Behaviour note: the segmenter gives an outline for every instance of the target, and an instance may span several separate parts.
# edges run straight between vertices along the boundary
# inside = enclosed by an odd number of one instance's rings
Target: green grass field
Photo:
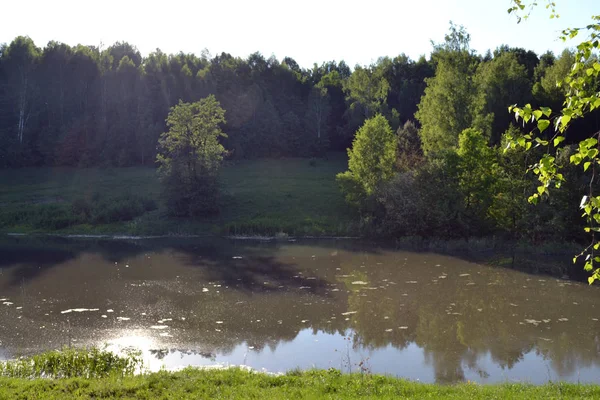
[[[223,167],[221,175],[221,212],[217,217],[197,220],[169,218],[161,205],[160,196],[161,189],[154,169],[137,167],[133,168],[83,169],[59,168],[0,170],[0,232],[51,232],[92,234],[112,233],[146,235],[197,234],[274,235],[280,233],[291,235],[351,235],[357,233],[357,216],[345,203],[335,181],[335,175],[348,167],[345,154],[334,154],[326,160],[317,160],[313,164],[307,159],[251,160],[228,164]],[[121,215],[117,209],[117,217],[96,218],[94,222],[79,223],[72,215],[73,205],[87,198],[98,198],[98,207],[113,206],[120,201],[125,206],[133,199],[154,202],[157,206],[130,210]]]
[[[0,399],[143,399],[349,399],[364,398],[397,399],[559,399],[600,398],[600,386],[554,383],[537,386],[522,384],[480,385],[469,383],[448,386],[413,382],[390,377],[364,374],[345,375],[333,370],[322,371],[293,372],[280,376],[275,376],[235,369],[219,370],[207,370],[188,369],[178,372],[163,372],[134,376],[112,376],[100,378],[38,379],[12,378],[0,378]]]
[[[537,386],[524,384],[479,385],[471,382],[454,385],[427,384],[368,373],[343,374],[336,369],[302,371],[294,370],[282,375],[259,373],[238,368],[220,369],[198,369],[190,368],[176,372],[143,373],[143,362],[137,353],[118,355],[104,350],[66,348],[60,351],[45,352],[32,357],[0,362],[0,399],[59,399],[70,398],[85,399],[89,398],[132,399],[213,399],[217,398],[290,399],[332,398],[339,399],[370,398],[393,399],[401,398],[472,399],[507,399],[600,398],[600,385],[552,383]]]

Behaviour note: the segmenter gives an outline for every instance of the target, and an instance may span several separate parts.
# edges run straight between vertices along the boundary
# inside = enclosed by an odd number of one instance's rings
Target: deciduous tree
[[[217,190],[216,179],[225,151],[218,138],[225,136],[220,126],[225,123],[225,112],[213,95],[194,103],[184,103],[180,101],[178,105],[172,107],[166,120],[169,130],[161,135],[159,143],[161,148],[157,158],[160,168],[159,172],[164,185],[165,193],[169,210],[172,214],[189,216],[210,214],[217,210]]]
[[[352,148],[348,149],[349,163],[348,161],[349,170],[336,176],[349,202],[359,205],[363,198],[372,195],[381,183],[389,180],[393,175],[396,156],[396,139],[386,118],[379,114],[374,117],[365,121],[364,125],[357,131]]]

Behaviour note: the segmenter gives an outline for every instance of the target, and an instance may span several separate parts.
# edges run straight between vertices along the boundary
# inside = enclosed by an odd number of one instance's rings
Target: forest
[[[360,220],[358,232],[388,237],[407,236],[463,237],[496,235],[533,240],[582,240],[585,221],[576,207],[590,182],[590,173],[569,164],[572,145],[599,131],[597,110],[574,122],[559,152],[552,149],[566,179],[563,190],[534,206],[526,199],[536,191],[537,176],[526,172],[535,159],[550,150],[541,144],[528,151],[509,145],[511,140],[529,132],[507,108],[514,104],[561,109],[567,89],[556,84],[569,74],[576,52],[537,54],[530,50],[503,45],[480,55],[471,49],[468,31],[451,23],[444,42],[432,43],[431,56],[413,60],[403,54],[393,58],[383,56],[371,65],[349,67],[344,61],[330,61],[304,69],[288,56],[281,60],[255,53],[244,59],[227,54],[166,54],[158,49],[143,57],[134,45],[121,41],[105,48],[51,42],[41,49],[29,37],[19,37],[0,47],[0,168],[26,167],[116,167],[160,165],[160,140],[174,106],[209,99],[224,112],[218,142],[225,162],[266,158],[304,157],[310,160],[326,160],[331,153],[348,150],[351,170],[337,176],[339,186]],[[374,146],[369,132],[387,132],[376,137],[382,146]],[[86,215],[86,206],[74,204],[73,212]],[[202,205],[205,211],[218,212],[218,207]],[[175,215],[204,214],[178,210]]]

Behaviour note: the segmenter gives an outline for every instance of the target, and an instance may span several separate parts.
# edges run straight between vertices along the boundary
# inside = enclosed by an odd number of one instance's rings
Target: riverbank
[[[138,167],[126,168],[92,168],[88,169],[52,168],[0,170],[0,233],[38,233],[94,235],[167,236],[202,235],[323,236],[356,236],[360,233],[358,227],[358,216],[346,205],[335,181],[335,175],[347,168],[346,154],[333,154],[327,159],[309,160],[300,158],[249,160],[224,165],[221,176],[220,214],[212,218],[191,220],[168,217],[160,198],[160,186],[155,169]]]
[[[521,383],[508,383],[497,385],[482,385],[472,382],[449,385],[427,384],[387,376],[371,374],[366,367],[361,373],[343,374],[336,369],[303,371],[293,370],[285,374],[272,374],[254,371],[247,368],[188,368],[178,371],[162,371],[154,373],[145,373],[140,355],[133,352],[120,355],[96,348],[86,349],[65,348],[61,351],[52,351],[22,359],[0,362],[0,399],[25,398],[47,399],[62,398],[107,398],[120,399],[143,398],[262,398],[266,399],[297,398],[391,398],[499,398],[527,399],[572,398],[600,398],[600,386],[551,382],[538,386]]]
[[[363,374],[342,374],[335,370],[293,371],[284,375],[277,376],[237,369],[203,370],[189,368],[178,372],[164,372],[134,376],[112,376],[101,378],[40,379],[0,378],[0,399],[25,398],[45,399],[66,398],[110,398],[115,399],[168,398],[179,399],[222,398],[298,399],[307,398],[332,398],[343,399],[368,398],[395,399],[399,398],[474,399],[510,398],[515,399],[600,398],[600,386],[558,383],[550,383],[539,386],[524,384],[479,385],[471,382],[455,385],[424,384],[386,376]]]

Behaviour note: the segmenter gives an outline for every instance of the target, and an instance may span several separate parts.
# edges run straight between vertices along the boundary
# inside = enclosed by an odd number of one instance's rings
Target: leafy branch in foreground
[[[522,121],[524,125],[529,123],[536,124],[530,134],[511,138],[506,148],[523,147],[527,150],[533,147],[546,146],[546,151],[537,163],[533,164],[530,168],[538,177],[540,183],[535,194],[529,197],[530,202],[536,204],[542,196],[549,196],[551,187],[559,188],[565,179],[556,162],[556,156],[564,147],[560,144],[566,140],[567,131],[573,121],[581,118],[600,107],[600,93],[598,89],[598,78],[600,74],[600,63],[596,54],[600,47],[600,16],[592,16],[593,23],[581,28],[569,28],[562,31],[560,38],[564,41],[575,38],[582,32],[588,32],[588,38],[577,45],[573,64],[569,73],[562,81],[556,83],[565,91],[565,99],[562,109],[556,112],[547,107],[534,108],[530,104],[520,107],[514,105],[509,107],[509,112],[514,113],[516,121]],[[596,168],[600,163],[600,131],[590,134],[579,142],[575,153],[570,156],[570,164],[581,165],[585,173],[590,169],[589,189],[587,194],[583,196],[579,206],[583,212],[582,216],[588,221],[585,231],[591,233],[591,243],[581,253],[574,257],[574,263],[581,257],[585,258],[585,270],[592,273],[588,280],[590,284],[600,278],[600,267],[596,266],[600,259],[596,252],[600,249],[600,243],[596,239],[595,233],[600,232],[600,196],[594,195],[594,182],[596,178]],[[522,17],[517,14],[529,10],[522,18],[527,18],[531,9],[538,4],[534,2],[527,5],[520,0],[512,0],[514,6],[509,9],[509,13],[516,12],[519,23]],[[551,18],[559,17],[556,11],[554,2],[548,1],[546,8],[551,10]]]

